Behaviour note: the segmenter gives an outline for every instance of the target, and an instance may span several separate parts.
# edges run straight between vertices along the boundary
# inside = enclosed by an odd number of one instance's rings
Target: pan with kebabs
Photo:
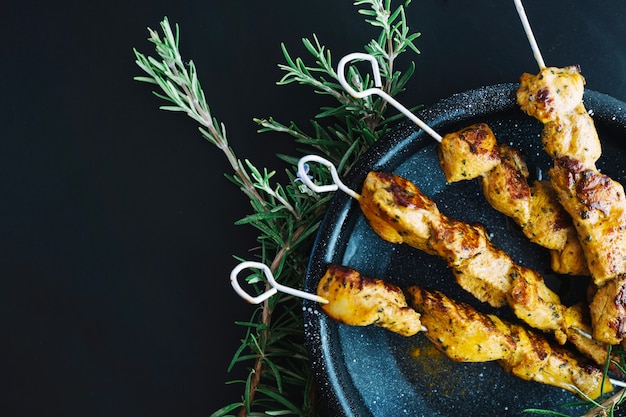
[[[478,191],[469,186],[463,189],[448,186],[451,179],[460,171],[462,179],[468,167],[472,171],[473,166],[458,168],[458,164],[446,165],[445,160],[451,156],[447,149],[453,152],[460,149],[465,142],[443,140],[440,146],[436,147],[434,153],[430,146],[419,139],[420,131],[405,131],[396,139],[391,139],[392,144],[380,154],[370,153],[382,158],[377,161],[363,162],[364,165],[375,163],[369,169],[380,170],[382,164],[386,166],[385,170],[416,177],[434,193],[439,194],[438,199],[445,203],[447,211],[453,206],[458,207],[458,215],[470,219],[472,214],[476,216],[471,221],[482,218],[488,213],[491,235],[487,236],[486,229],[479,227],[459,227],[447,217],[442,217],[437,213],[435,221],[431,218],[424,220],[424,214],[416,214],[419,218],[411,219],[413,225],[422,223],[433,232],[431,236],[420,236],[419,230],[411,236],[404,236],[407,232],[392,224],[402,218],[406,213],[391,213],[386,209],[385,214],[388,218],[380,224],[380,213],[368,216],[368,212],[376,212],[381,206],[399,197],[407,201],[395,201],[395,205],[423,205],[430,214],[436,211],[436,204],[426,198],[421,201],[408,201],[420,192],[406,192],[407,185],[402,177],[380,176],[377,181],[388,182],[381,187],[389,190],[395,187],[402,189],[403,193],[392,192],[378,197],[381,199],[368,207],[362,200],[375,200],[374,193],[364,194],[367,198],[359,199],[368,224],[375,230],[378,236],[389,242],[396,243],[408,242],[410,246],[419,249],[427,256],[437,255],[446,265],[439,264],[430,258],[421,258],[413,253],[406,253],[402,247],[384,247],[370,252],[361,240],[367,235],[367,227],[361,230],[362,222],[351,223],[350,241],[354,238],[354,229],[365,233],[358,233],[359,237],[354,243],[347,242],[341,263],[350,262],[364,262],[368,268],[382,268],[386,273],[399,266],[405,270],[428,272],[427,285],[447,285],[449,281],[435,282],[437,278],[441,279],[439,272],[450,269],[456,276],[456,281],[464,288],[491,307],[499,307],[507,303],[511,306],[516,315],[527,323],[544,331],[552,331],[561,345],[567,341],[575,344],[585,339],[581,334],[589,335],[588,331],[576,332],[575,326],[565,326],[568,308],[561,301],[559,297],[569,298],[570,305],[585,300],[575,299],[585,294],[584,287],[588,281],[571,277],[564,278],[552,273],[560,270],[555,267],[554,256],[551,263],[546,261],[546,254],[538,251],[536,246],[520,239],[519,230],[512,228],[510,223],[491,212],[477,199]],[[487,160],[497,160],[496,164],[479,167],[478,174],[481,178],[483,191],[487,199],[498,212],[507,214],[522,227],[521,231],[535,243],[543,243],[531,238],[537,233],[527,233],[528,220],[520,221],[521,217],[515,214],[524,211],[522,205],[509,205],[516,209],[511,211],[499,203],[506,202],[505,194],[498,200],[498,185],[502,178],[511,179],[511,170],[517,170],[517,179],[522,179],[524,184],[529,174],[528,166],[534,167],[537,173],[549,166],[542,152],[538,152],[537,139],[541,133],[537,125],[524,118],[520,118],[520,112],[516,111],[514,94],[517,90],[516,86],[504,85],[457,96],[447,101],[460,101],[454,111],[458,113],[458,106],[466,105],[466,114],[446,120],[439,115],[433,119],[447,129],[462,122],[468,122],[480,117],[484,120],[492,119],[498,131],[496,137],[506,137],[510,144],[496,147],[493,143],[489,149],[483,149],[475,143],[470,144],[470,148],[479,149],[474,153],[488,155]],[[603,112],[613,121],[622,120],[621,105],[608,98],[591,91],[587,96],[591,103],[596,97],[597,103],[593,103],[599,110],[594,112],[601,121]],[[445,179],[437,178],[430,169],[427,175],[415,171],[415,167],[435,166],[438,158],[445,174]],[[467,248],[463,239],[466,234],[475,234],[474,240],[484,240],[486,244],[478,244],[473,248]],[[498,236],[503,239],[502,245],[506,246],[508,250],[499,252],[490,248],[492,237]],[[543,308],[548,313],[552,311],[554,318],[546,320],[547,315],[525,319]],[[503,270],[506,278],[495,284],[488,282],[490,277],[498,276],[498,269]],[[540,300],[539,304],[524,304],[524,297],[529,295]],[[333,250],[325,256],[326,263],[331,253],[333,262],[337,262],[337,247],[333,245]],[[535,215],[533,223],[541,223],[536,230],[540,232],[542,227],[546,228],[546,223],[537,222],[544,217]],[[529,161],[521,161],[518,149],[530,156]],[[439,103],[439,111],[449,111],[448,103]],[[531,212],[534,204],[526,197],[526,209]],[[620,160],[609,165],[620,173]],[[332,235],[336,238],[344,235],[346,225],[342,223],[340,228],[344,233],[338,235],[334,231]],[[458,132],[476,131],[476,126],[462,128]],[[474,282],[474,275],[487,277],[486,281]],[[512,260],[512,256],[521,256],[523,266]],[[525,276],[530,271],[527,278],[510,280],[511,276]],[[366,242],[376,246],[376,239],[367,238]],[[619,130],[619,122],[615,127],[609,122],[606,127]],[[496,166],[508,168],[494,174]],[[369,258],[373,253],[377,254],[373,265]],[[584,268],[577,268],[576,273],[588,273]],[[471,251],[482,250],[483,254],[479,257]],[[507,192],[507,181],[499,189]],[[487,128],[488,134],[481,134],[481,138],[488,137],[492,132]],[[466,258],[479,259],[475,262],[465,262]],[[545,210],[546,205],[544,201],[538,208]],[[379,256],[381,252],[390,252],[388,256]],[[543,244],[541,244],[552,249],[564,249]],[[398,262],[392,258],[401,256],[402,261]],[[529,190],[525,196],[537,195]],[[443,195],[452,190],[452,197]],[[572,238],[571,227],[567,237]],[[493,233],[496,228],[500,228],[499,233]],[[444,147],[449,141],[453,146]],[[346,219],[344,212],[339,219]],[[583,353],[589,353],[583,345]],[[538,397],[533,395],[533,401],[536,402]],[[510,272],[513,264],[515,273]],[[542,277],[548,273],[548,280]],[[471,161],[463,159],[464,164]],[[546,184],[545,188],[550,188],[550,184]],[[574,260],[580,260],[576,254]],[[432,266],[430,272],[426,266]],[[591,351],[591,357],[597,359]],[[512,192],[508,197],[515,197]],[[485,284],[493,285],[488,288]],[[411,263],[419,259],[416,264]],[[535,285],[538,281],[542,285]],[[481,127],[483,133],[486,129]],[[493,154],[494,149],[498,155]],[[576,253],[580,252],[579,246]]]
[[[422,338],[406,338],[375,328],[340,325],[323,313],[317,305],[311,304],[306,310],[308,346],[311,350],[315,372],[328,382],[326,393],[333,407],[348,415],[383,415],[381,410],[417,410],[434,415],[455,415],[462,412],[474,415],[485,409],[509,410],[500,414],[516,415],[526,407],[546,407],[576,399],[572,394],[555,388],[521,380],[507,373],[495,363],[451,363]],[[530,241],[516,222],[491,206],[484,197],[481,181],[448,182],[441,167],[438,151],[439,145],[422,130],[409,123],[399,126],[394,135],[374,146],[368,154],[352,171],[346,182],[352,189],[361,190],[369,171],[393,173],[414,183],[446,216],[468,224],[481,223],[485,228],[485,236],[515,264],[538,273],[563,306],[570,306],[584,299],[590,280],[582,276],[557,274],[553,272],[550,250]],[[335,197],[318,237],[307,276],[307,290],[313,291],[330,262],[345,265],[372,276],[390,277],[395,284],[405,288],[413,285],[440,290],[455,300],[468,303],[484,314],[495,314],[505,320],[520,322],[513,309],[478,301],[474,296],[459,286],[450,262],[438,254],[383,240],[370,226],[359,204],[351,197],[341,193]],[[541,146],[542,125],[520,111],[515,98],[518,84],[505,84],[458,94],[419,113],[420,118],[440,132],[455,132],[479,122],[486,123],[498,139],[523,154],[529,180],[534,181],[537,172],[547,172],[552,162]],[[624,104],[594,91],[586,91],[585,98],[586,107],[593,110],[596,126],[600,132],[606,157],[599,159],[602,171],[623,182],[625,165],[620,147],[621,135],[626,135]]]

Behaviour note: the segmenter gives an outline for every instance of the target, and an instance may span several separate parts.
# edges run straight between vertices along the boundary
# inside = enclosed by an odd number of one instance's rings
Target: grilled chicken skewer
[[[405,336],[415,335],[425,324],[428,329],[424,334],[441,351],[456,362],[476,362],[495,361],[507,371],[525,380],[530,380],[566,389],[576,394],[596,398],[603,393],[613,390],[611,383],[597,367],[590,365],[566,350],[552,345],[540,335],[515,324],[506,323],[495,315],[482,314],[469,305],[457,302],[436,291],[430,292],[414,286],[408,288],[414,310],[406,305],[406,300],[399,288],[379,279],[369,278],[350,268],[331,264],[318,284],[317,294],[330,301],[321,307],[332,318],[343,323],[359,325],[375,324],[380,325]],[[380,321],[369,315],[372,308],[384,314],[386,319]],[[361,317],[363,304],[367,306],[365,316]]]
[[[549,171],[550,181],[564,209],[572,216],[594,283],[599,287],[590,306],[594,338],[610,344],[620,343],[626,335],[626,281],[626,199],[622,185],[598,171],[595,164],[601,153],[601,145],[592,119],[582,103],[585,81],[577,65],[563,68],[546,67],[542,59],[538,59],[540,71],[535,75],[526,73],[521,76],[516,98],[521,109],[544,124],[542,140],[545,151],[554,159],[554,167]],[[535,56],[541,57],[520,0],[516,5]]]
[[[479,178],[485,197],[492,207],[511,218],[520,226],[524,234],[533,242],[550,249],[552,268],[556,273],[578,275],[588,275],[589,273],[582,249],[570,217],[560,205],[548,181],[536,181],[530,186],[528,182],[529,171],[520,152],[506,144],[498,144],[494,135],[489,126],[483,123],[478,123],[444,136],[438,149],[440,164],[448,182],[454,182]]]
[[[600,145],[593,121],[585,109],[582,100],[584,89],[584,79],[577,67],[557,68],[549,67],[542,70],[536,75],[522,74],[520,87],[517,92],[517,101],[523,111],[544,123],[542,138],[544,149],[554,160],[554,167],[549,170],[550,181],[563,207],[572,217],[595,284],[599,286],[626,272],[626,200],[622,185],[598,171],[595,164],[601,153]]]
[[[577,320],[583,316],[574,314],[560,302],[558,295],[548,288],[540,274],[535,271],[515,263],[509,256],[490,241],[484,228],[480,225],[472,225],[452,219],[440,213],[435,203],[426,196],[410,181],[393,174],[370,172],[365,179],[359,201],[361,209],[370,226],[382,239],[394,243],[405,243],[413,247],[442,258],[447,262],[454,274],[459,285],[478,299],[495,307],[510,306],[517,317],[532,327],[547,332],[552,332],[560,345],[569,340],[599,364],[603,364],[606,358],[607,346],[587,337],[580,337],[580,331],[589,326]]]

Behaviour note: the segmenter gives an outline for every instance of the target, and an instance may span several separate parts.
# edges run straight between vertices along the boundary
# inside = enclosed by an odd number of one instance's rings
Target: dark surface
[[[3,4],[0,14],[0,47],[3,94],[0,163],[2,202],[0,209],[0,322],[3,394],[0,406],[4,415],[203,416],[240,397],[240,387],[224,387],[224,381],[240,376],[225,371],[244,331],[232,323],[249,318],[252,308],[233,294],[227,279],[236,255],[244,257],[255,244],[255,231],[232,223],[249,212],[247,200],[222,175],[229,169],[222,155],[200,138],[193,122],[182,115],[163,113],[149,87],[131,80],[138,72],[131,48],[152,54],[146,27],[157,28],[164,15],[181,25],[181,48],[185,58],[194,60],[214,115],[226,124],[231,143],[240,157],[282,171],[274,153],[294,153],[291,138],[276,134],[258,135],[252,118],[271,116],[285,122],[293,120],[304,126],[325,100],[302,86],[278,87],[281,40],[295,57],[306,55],[299,39],[315,35],[338,57],[357,50],[379,33],[360,17],[350,2],[232,1],[66,2],[58,3],[27,1]],[[416,76],[400,100],[410,105],[431,103],[458,91],[517,80],[521,72],[537,70],[511,1],[414,1],[407,12],[411,27],[419,32]],[[626,100],[626,10],[620,1],[547,2],[526,1],[526,7],[548,65],[580,64],[590,88]]]

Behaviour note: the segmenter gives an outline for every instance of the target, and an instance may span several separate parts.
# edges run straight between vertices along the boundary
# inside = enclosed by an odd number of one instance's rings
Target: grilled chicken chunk
[[[504,370],[511,373],[524,380],[530,380],[562,388],[579,395],[596,398],[602,394],[614,390],[609,380],[604,380],[602,370],[585,362],[585,360],[560,347],[552,345],[541,335],[516,324],[504,322],[496,316],[483,314],[466,304],[457,302],[437,291],[427,291],[413,285],[407,289],[413,307],[422,314],[422,319],[428,330],[424,335],[435,344],[437,348],[453,360],[461,362],[476,362],[483,358],[487,360],[497,360]]]
[[[479,300],[488,303],[495,308],[509,305],[521,320],[542,331],[552,332],[560,343],[570,340],[575,343],[576,339],[567,339],[567,324],[563,316],[565,309],[557,295],[545,285],[543,278],[536,272],[516,264],[509,255],[492,244],[482,226],[464,223],[447,217],[439,212],[434,202],[427,197],[411,182],[394,174],[370,172],[365,179],[359,201],[363,214],[372,228],[382,239],[395,243],[403,243],[438,256],[447,261],[459,285]]]
[[[600,364],[606,363],[607,355],[607,345],[597,340],[592,337],[593,331],[588,318],[589,312],[589,308],[582,303],[578,303],[567,308],[565,312],[564,317],[566,323],[565,327],[568,339],[576,346],[577,350],[587,357],[593,359],[595,363]],[[613,366],[611,367],[614,372],[619,371]]]
[[[626,199],[622,185],[594,169],[589,169],[574,159],[564,157],[555,161],[555,165],[549,172],[552,184],[562,205],[571,215],[584,251],[589,269],[596,285],[601,285],[618,275],[626,273]]]
[[[522,318],[524,322],[534,328],[546,331],[550,331],[554,333],[555,338],[560,344],[564,344],[567,340],[567,336],[563,330],[565,306],[562,305],[559,296],[548,288],[543,281],[543,279],[536,271],[517,265],[512,265],[511,270],[511,275],[513,278],[513,284],[511,290],[508,295],[509,304],[517,317]]]
[[[626,275],[621,275],[597,289],[590,305],[590,311],[593,327],[593,338],[612,345],[618,344],[623,340],[626,335]]]
[[[550,251],[551,263],[551,268],[555,273],[564,274],[590,276],[590,274],[584,252],[581,244],[578,238],[578,234],[575,228],[569,228],[565,245],[562,249]]]
[[[498,317],[494,315],[481,314],[470,305],[452,300],[439,291],[427,291],[415,286],[406,289],[412,299],[411,306],[421,313],[421,321],[428,330],[424,334],[437,348],[451,359],[458,362],[481,362],[497,360],[511,356],[516,347],[516,344],[507,325]]]
[[[421,331],[423,327],[420,321],[420,315],[408,306],[402,290],[396,286],[384,281],[364,276],[349,268],[331,264],[318,284],[317,294],[327,299],[329,303],[321,305],[322,309],[333,319],[342,323],[354,326],[365,326],[373,324],[390,330],[404,336],[411,336]]]
[[[525,73],[520,77],[520,86],[516,93],[518,103],[524,112],[536,118],[544,124],[556,119],[560,116],[570,114],[582,101],[584,90],[585,81],[578,66],[569,66],[564,68],[548,67],[544,68],[537,75]]]
[[[507,145],[499,145],[500,160],[498,165],[483,174],[480,178],[485,198],[493,208],[513,219],[519,225],[524,225],[528,223],[530,219],[531,207],[531,190],[527,180],[529,173],[526,165],[519,151]]]
[[[479,123],[467,127],[456,132],[446,134],[442,139],[438,151],[442,169],[448,182],[453,182],[475,178],[492,169],[500,163],[499,151],[495,136],[487,124]]]
[[[542,134],[542,143],[545,150],[554,160],[564,156],[568,156],[579,160],[585,165],[592,168],[601,155],[601,147],[597,132],[593,120],[586,110],[583,104],[579,104],[571,113],[563,114],[545,124]]]

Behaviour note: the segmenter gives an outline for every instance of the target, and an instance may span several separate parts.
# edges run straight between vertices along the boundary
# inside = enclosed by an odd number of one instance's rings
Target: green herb
[[[258,168],[249,160],[241,161],[227,140],[226,128],[211,112],[193,61],[182,60],[179,50],[179,27],[172,28],[165,17],[161,23],[162,35],[149,28],[149,41],[155,45],[157,58],[135,51],[137,65],[147,74],[134,79],[156,85],[155,94],[166,102],[160,109],[183,112],[199,124],[200,135],[225,155],[233,171],[227,176],[249,199],[254,212],[235,223],[255,227],[259,233],[255,253],[256,260],[268,265],[279,282],[294,287],[301,287],[314,236],[331,196],[318,196],[298,181],[295,166],[299,157],[280,155],[294,167],[287,171],[288,184],[272,184],[273,171]],[[240,400],[228,404],[213,413],[212,417],[232,415],[288,415],[313,416],[321,413],[307,354],[303,346],[302,300],[279,293],[261,304],[248,322],[238,323],[246,333],[240,348],[235,352],[231,367],[239,363],[248,364],[250,372],[246,380],[230,382],[241,384],[243,392]],[[315,91],[329,96],[329,105],[312,119],[310,133],[293,123],[286,125],[272,119],[256,119],[261,131],[286,132],[307,148],[305,153],[318,153],[330,159],[337,167],[340,175],[344,175],[368,147],[387,132],[388,124],[395,117],[386,117],[386,104],[381,98],[355,99],[345,93],[338,83],[330,51],[314,36],[312,41],[305,38],[304,45],[315,61],[310,66],[301,58],[293,59],[282,44],[286,64],[279,65],[285,74],[278,84],[298,83],[312,87]],[[358,0],[353,4],[360,7],[359,13],[365,16],[368,23],[381,28],[380,36],[366,45],[363,49],[377,58],[384,81],[384,91],[393,96],[403,90],[414,71],[413,63],[402,73],[394,69],[396,58],[408,49],[419,52],[413,42],[420,34],[410,32],[406,22],[405,9],[410,1],[392,10],[390,0]],[[373,82],[352,66],[347,69],[348,78],[356,88],[370,88]],[[253,273],[246,279],[262,293],[266,288],[265,280],[257,273]],[[329,177],[323,168],[310,166],[311,175],[324,181]]]

